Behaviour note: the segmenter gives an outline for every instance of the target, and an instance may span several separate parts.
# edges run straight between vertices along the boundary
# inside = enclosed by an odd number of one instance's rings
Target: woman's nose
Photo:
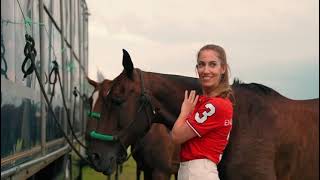
[[[206,64],[203,68],[203,72],[206,73],[210,72],[209,71],[209,66],[207,65]]]

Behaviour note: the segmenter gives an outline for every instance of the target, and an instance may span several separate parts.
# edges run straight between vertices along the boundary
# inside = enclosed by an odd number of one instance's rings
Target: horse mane
[[[271,88],[261,84],[255,83],[248,83],[250,84],[245,83],[241,80],[238,78],[234,78],[233,85],[232,83],[231,87],[236,88],[243,88],[258,94],[260,95],[279,96],[279,95],[281,96],[278,92]],[[184,76],[178,75],[168,74],[154,73],[168,78],[169,79],[178,82],[184,82],[192,84],[196,83],[194,82],[198,83],[198,82],[197,78]]]
[[[197,80],[197,78],[184,76],[172,74],[155,73],[154,74],[162,75],[160,76],[167,77],[169,80],[177,82],[181,82],[182,80],[182,82],[193,83],[195,82],[198,83]]]
[[[271,88],[261,84],[255,83],[248,83],[250,84],[245,83],[241,80],[238,78],[234,78],[233,84],[230,86],[234,87],[238,87],[246,89],[259,94],[260,95],[280,95],[278,92]],[[162,74],[160,75],[170,77],[170,79],[179,82],[187,82],[191,83],[198,79],[196,78],[190,77],[186,78],[185,76],[176,75]]]
[[[281,96],[278,92],[271,88],[261,84],[255,83],[245,83],[241,80],[238,78],[234,78],[233,84],[230,86],[233,88],[242,88],[258,94],[258,95]],[[168,79],[175,82],[183,82],[190,85],[192,84],[194,85],[198,83],[199,83],[197,79],[197,78],[179,75],[171,74],[167,74],[152,72],[148,72],[144,71],[144,72],[149,73],[156,74],[166,78],[167,79]],[[119,76],[114,79],[112,84],[113,84],[125,77],[125,73],[123,71]]]
[[[190,88],[190,90],[193,89],[197,91],[197,93],[200,93],[201,95],[202,91],[201,88],[200,83],[197,78],[186,76],[171,74],[165,74],[161,73],[149,72],[155,75],[157,75],[163,78],[168,80],[176,85],[181,85],[185,88]]]
[[[262,95],[281,95],[278,92],[271,88],[261,84],[255,83],[248,83],[250,84],[245,83],[239,79],[235,77],[232,86],[232,87],[237,88],[237,87],[246,89],[259,94]]]

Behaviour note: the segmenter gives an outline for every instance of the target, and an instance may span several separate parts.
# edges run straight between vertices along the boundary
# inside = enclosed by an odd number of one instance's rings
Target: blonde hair
[[[221,47],[217,45],[212,44],[208,44],[208,45],[203,46],[199,51],[197,55],[197,60],[199,60],[200,53],[205,50],[211,50],[217,53],[219,58],[221,62],[221,66],[226,69],[225,73],[221,75],[221,79],[218,86],[215,90],[216,93],[218,97],[226,98],[230,98],[233,99],[233,96],[232,89],[229,83],[230,71],[229,64],[228,66],[225,50]]]

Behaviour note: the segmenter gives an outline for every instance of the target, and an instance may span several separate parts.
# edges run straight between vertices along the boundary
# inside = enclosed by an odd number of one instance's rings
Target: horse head
[[[154,109],[151,103],[150,97],[145,87],[142,72],[138,69],[134,69],[130,56],[127,51],[123,50],[123,65],[124,69],[122,73],[112,81],[104,80],[101,84],[88,79],[89,83],[95,87],[95,89],[90,99],[92,106],[87,125],[88,155],[96,170],[104,173],[105,174],[111,174],[115,169],[116,165],[124,162],[127,158],[127,150],[128,146],[136,143],[139,139],[145,135],[150,128],[155,115]]]

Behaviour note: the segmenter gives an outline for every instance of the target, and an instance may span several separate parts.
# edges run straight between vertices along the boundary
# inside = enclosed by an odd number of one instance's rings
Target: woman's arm
[[[196,134],[186,122],[186,119],[190,112],[191,113],[192,112],[198,100],[198,95],[195,95],[195,91],[194,90],[192,90],[188,98],[188,91],[185,91],[185,97],[181,107],[181,111],[179,116],[175,123],[171,132],[171,136],[174,143],[179,144],[181,144],[190,139],[196,136]]]

